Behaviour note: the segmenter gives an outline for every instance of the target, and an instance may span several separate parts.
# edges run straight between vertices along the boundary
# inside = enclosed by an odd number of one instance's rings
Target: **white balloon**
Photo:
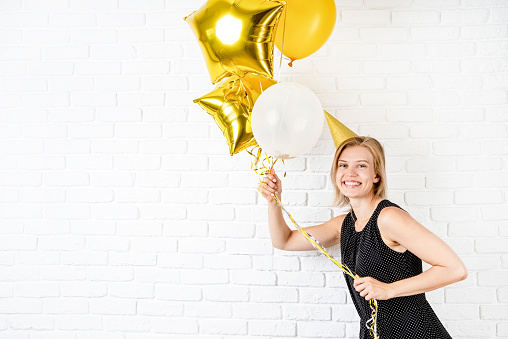
[[[251,124],[254,137],[261,148],[268,154],[276,158],[283,159],[293,158],[308,152],[318,140],[322,131],[324,120],[324,112],[318,97],[309,89],[301,84],[293,83],[279,83],[270,87],[259,96],[253,107],[251,118]]]

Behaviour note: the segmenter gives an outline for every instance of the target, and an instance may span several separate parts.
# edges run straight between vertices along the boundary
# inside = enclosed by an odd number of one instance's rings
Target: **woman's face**
[[[368,148],[361,146],[352,146],[344,149],[339,157],[336,176],[336,183],[343,195],[351,199],[373,196],[373,191],[374,183],[378,183],[380,179],[374,170],[374,164],[373,157]]]

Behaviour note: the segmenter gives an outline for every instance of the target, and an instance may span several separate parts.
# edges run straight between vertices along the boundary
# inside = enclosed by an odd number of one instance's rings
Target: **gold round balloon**
[[[273,78],[273,48],[277,24],[284,5],[283,1],[249,0],[208,0],[203,6],[185,18],[193,31],[198,41],[208,69],[212,83],[214,84],[231,75],[237,75],[241,77],[250,72]]]
[[[334,0],[286,0],[286,5],[281,17],[275,39],[276,47],[287,57],[292,61],[304,58],[312,54],[322,47],[332,33],[336,22],[336,9]]]
[[[251,123],[251,113],[255,102],[262,92],[277,82],[266,77],[252,74],[248,74],[241,78],[235,75],[228,78],[219,83],[213,91],[193,101],[199,105],[212,116],[224,135],[229,146],[229,150],[231,155],[235,154],[251,146],[257,145],[252,132]]]

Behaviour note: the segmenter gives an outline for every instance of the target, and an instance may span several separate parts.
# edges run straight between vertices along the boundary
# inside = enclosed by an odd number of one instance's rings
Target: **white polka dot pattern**
[[[390,206],[400,207],[387,200],[382,200],[378,205],[367,224],[362,231],[356,233],[355,226],[356,216],[352,210],[344,219],[341,230],[341,248],[342,262],[363,278],[369,276],[385,283],[390,283],[417,275],[422,272],[422,261],[410,251],[397,252],[388,247],[382,240],[377,223],[377,219],[383,208]],[[411,296],[401,297],[378,301],[378,335],[383,339],[452,339],[433,311],[424,294],[418,294]],[[360,333],[360,339],[370,339],[370,334],[364,323],[370,318],[370,310],[368,302],[353,288],[353,279],[345,274],[346,283],[361,320]]]

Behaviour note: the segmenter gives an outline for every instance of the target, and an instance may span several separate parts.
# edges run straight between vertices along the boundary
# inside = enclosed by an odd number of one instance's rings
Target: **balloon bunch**
[[[229,153],[233,155],[259,143],[262,148],[272,156],[284,159],[298,156],[309,150],[319,138],[323,121],[323,111],[317,97],[305,87],[297,84],[278,84],[273,78],[273,58],[275,44],[282,53],[292,61],[306,57],[318,50],[326,41],[332,33],[336,18],[336,8],[333,0],[317,0],[310,2],[306,0],[208,0],[204,5],[185,18],[197,39],[203,55],[212,83],[217,85],[213,91],[195,100],[205,111],[211,115],[223,133],[229,146]],[[256,128],[250,123],[256,101],[266,90],[266,96],[258,106],[262,107],[255,110],[259,118],[254,119]],[[347,135],[355,134],[344,126]]]

